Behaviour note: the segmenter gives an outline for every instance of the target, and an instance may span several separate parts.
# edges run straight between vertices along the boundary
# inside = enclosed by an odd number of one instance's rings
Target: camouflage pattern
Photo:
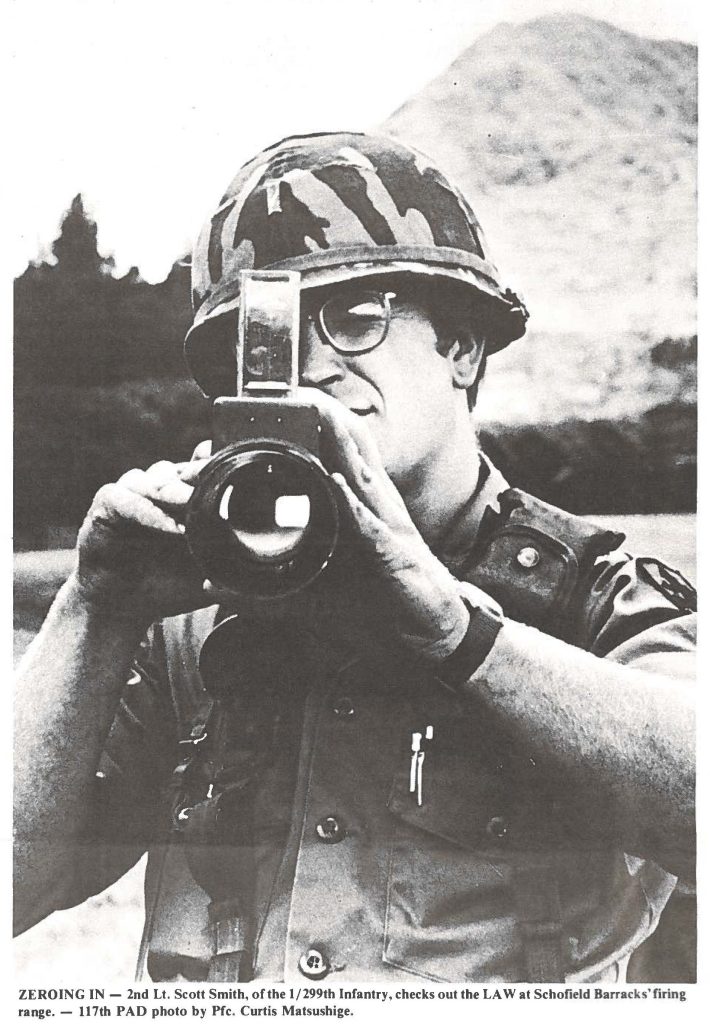
[[[259,154],[239,171],[199,236],[192,259],[194,323],[186,339],[186,357],[196,380],[209,393],[214,393],[216,365],[226,356],[219,332],[208,329],[216,319],[236,310],[239,302],[240,271],[248,269],[300,270],[304,287],[313,287],[359,276],[403,272],[442,276],[475,288],[487,319],[486,339],[489,351],[497,351],[524,333],[528,311],[510,290],[503,290],[480,225],[467,200],[425,155],[388,139],[360,134],[339,133],[288,138]]]

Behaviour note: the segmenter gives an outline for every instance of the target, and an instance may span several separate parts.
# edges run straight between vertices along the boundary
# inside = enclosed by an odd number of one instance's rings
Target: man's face
[[[421,476],[453,437],[458,404],[465,401],[465,391],[455,385],[454,357],[437,352],[437,334],[426,306],[417,297],[417,281],[403,283],[395,278],[364,279],[302,292],[301,384],[316,387],[340,401],[368,423],[391,479],[403,483]],[[373,346],[369,351],[350,351]]]

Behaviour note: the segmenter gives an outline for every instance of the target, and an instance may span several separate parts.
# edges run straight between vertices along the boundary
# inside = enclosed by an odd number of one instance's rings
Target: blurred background
[[[222,35],[200,43],[176,28],[181,4],[161,23],[145,13],[114,25],[115,5],[72,3],[77,22],[58,26],[60,44],[45,52],[18,20],[22,71],[52,69],[59,93],[45,80],[41,116],[30,93],[24,101],[26,139],[48,133],[58,169],[30,160],[18,215],[23,225],[15,288],[15,635],[18,656],[34,634],[68,569],[78,526],[97,488],[132,466],[146,466],[158,458],[183,459],[208,432],[209,407],[185,373],[181,343],[190,321],[189,244],[207,210],[240,164],[262,146],[294,132],[346,128],[379,130],[431,154],[465,191],[483,225],[504,280],[523,294],[532,313],[527,337],[490,361],[479,409],[483,444],[511,482],[569,510],[622,525],[635,552],[658,555],[695,578],[696,406],[696,212],[697,55],[690,3],[505,3],[445,2],[410,5],[353,3],[338,22],[318,0],[276,6],[280,19],[252,23],[249,54],[237,43],[246,29],[229,5],[207,3]],[[18,978],[69,983],[76,976],[129,981],[141,931],[140,867],[111,890],[80,909],[55,915],[16,942]],[[123,44],[120,90],[99,50],[108,43],[115,59]],[[256,59],[269,68],[262,95],[250,87]],[[174,60],[206,46],[192,65]],[[79,109],[59,86],[71,80]],[[324,80],[332,82],[328,109],[321,94]],[[194,127],[203,116],[202,148]],[[242,138],[241,115],[251,103]],[[223,47],[233,27],[234,49]],[[76,149],[85,164],[70,163]]]

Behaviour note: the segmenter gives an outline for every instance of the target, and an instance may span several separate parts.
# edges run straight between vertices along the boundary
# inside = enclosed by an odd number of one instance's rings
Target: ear
[[[447,354],[447,358],[451,373],[453,386],[458,389],[467,389],[473,385],[476,379],[483,355],[484,349],[484,342],[471,338],[470,347],[463,346],[457,339],[451,346]]]

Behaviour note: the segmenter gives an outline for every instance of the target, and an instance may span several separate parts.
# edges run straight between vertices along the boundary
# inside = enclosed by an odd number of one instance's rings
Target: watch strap
[[[478,670],[491,652],[504,621],[502,610],[498,605],[484,606],[473,606],[464,596],[463,600],[469,612],[470,617],[467,630],[459,646],[437,666],[437,675],[445,684],[454,689],[461,689],[467,680]]]

